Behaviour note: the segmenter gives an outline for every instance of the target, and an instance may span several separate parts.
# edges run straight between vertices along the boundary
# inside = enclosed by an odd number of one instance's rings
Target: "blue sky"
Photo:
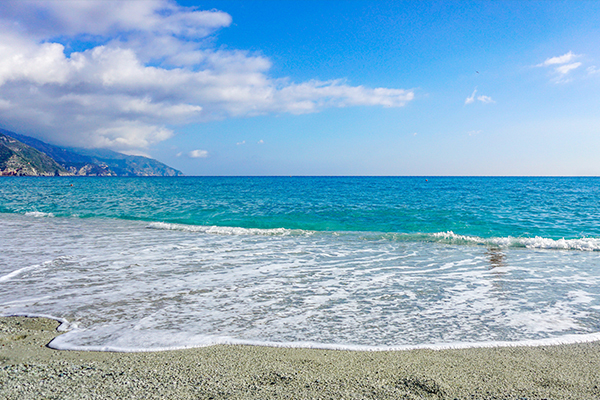
[[[108,1],[6,1],[0,11],[0,126],[61,145],[109,148],[127,153],[148,155],[193,175],[600,175],[600,2],[564,1],[389,2],[385,1]]]

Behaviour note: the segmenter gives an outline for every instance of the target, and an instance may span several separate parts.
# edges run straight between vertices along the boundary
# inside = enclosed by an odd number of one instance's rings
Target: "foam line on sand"
[[[600,399],[600,342],[552,346],[456,349],[367,352],[229,345],[160,352],[130,353],[59,351],[48,348],[47,343],[60,333],[56,330],[60,322],[44,318],[0,317],[0,399],[72,398],[115,399],[119,398],[226,399],[520,399]]]

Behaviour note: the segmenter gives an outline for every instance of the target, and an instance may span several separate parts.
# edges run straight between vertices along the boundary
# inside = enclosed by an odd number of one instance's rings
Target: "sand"
[[[444,350],[421,350],[386,352],[362,352],[227,345],[172,351],[137,353],[58,351],[45,346],[58,334],[56,321],[40,318],[0,317],[0,399],[140,399],[155,398],[190,399],[600,399],[600,342],[540,347],[522,347]]]

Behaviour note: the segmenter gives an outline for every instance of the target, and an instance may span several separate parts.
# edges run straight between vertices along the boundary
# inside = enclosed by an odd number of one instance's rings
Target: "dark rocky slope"
[[[66,169],[46,154],[37,150],[36,149],[0,132],[0,172],[2,175],[25,176],[47,176],[70,175]]]
[[[149,157],[131,156],[108,150],[94,150],[74,148],[66,148],[52,145],[31,137],[0,129],[0,174],[7,175],[42,176],[59,175],[88,176],[184,176],[181,172]]]

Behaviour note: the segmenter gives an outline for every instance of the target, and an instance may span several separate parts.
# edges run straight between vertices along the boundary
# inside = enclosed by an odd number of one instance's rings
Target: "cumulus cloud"
[[[569,52],[561,56],[551,57],[547,59],[543,62],[535,66],[538,67],[554,67],[552,71],[554,76],[553,81],[557,83],[566,82],[571,80],[568,76],[570,72],[580,67],[583,64],[580,62],[571,62],[582,55],[573,54],[570,50]]]
[[[105,147],[120,150],[144,149],[173,135],[173,126],[241,116],[253,116],[274,113],[299,114],[317,112],[330,107],[370,106],[401,107],[414,98],[413,90],[353,86],[343,80],[293,82],[288,79],[274,79],[269,76],[270,60],[258,54],[234,49],[216,49],[211,44],[211,34],[232,24],[231,16],[221,11],[204,11],[181,6],[170,0],[120,1],[52,1],[4,0],[0,9],[0,125],[20,127],[24,133],[62,144],[89,147]]]
[[[476,97],[477,89],[476,87],[473,92],[470,96],[465,99],[465,105],[474,103],[476,99],[477,100],[483,103],[495,103],[495,102],[492,98],[488,96],[482,95]]]
[[[189,152],[187,155],[191,158],[204,158],[208,157],[208,151],[204,150],[201,150],[197,149],[199,150],[194,150]]]

